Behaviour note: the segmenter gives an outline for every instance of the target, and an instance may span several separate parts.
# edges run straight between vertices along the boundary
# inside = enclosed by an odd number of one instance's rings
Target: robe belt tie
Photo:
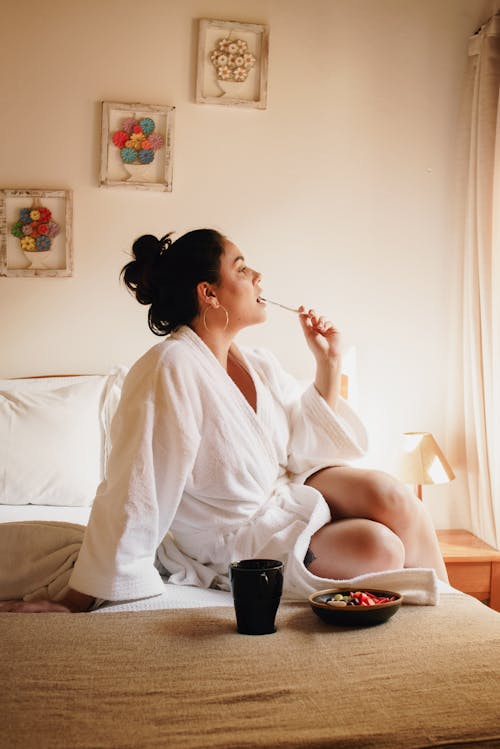
[[[191,529],[185,533],[176,528],[172,531],[175,538],[181,543],[184,538],[191,545],[195,539],[201,542],[205,539],[209,541],[214,539],[214,535],[225,536],[252,524],[268,512],[274,509],[287,509],[287,504],[289,497],[288,483],[285,477],[278,479],[271,495],[252,514],[232,522],[213,524],[207,529],[204,528],[199,530]]]

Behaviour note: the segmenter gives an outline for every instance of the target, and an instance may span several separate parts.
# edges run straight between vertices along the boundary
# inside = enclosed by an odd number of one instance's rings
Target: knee
[[[402,521],[406,519],[410,520],[419,509],[420,502],[409,488],[393,476],[382,471],[373,470],[369,472],[367,479],[369,499],[370,514],[372,518],[382,523],[388,523],[396,518]]]
[[[405,549],[403,543],[399,537],[386,526],[380,523],[369,521],[361,530],[359,540],[359,548],[366,561],[367,571],[379,570],[400,569],[404,567],[405,563]]]
[[[343,519],[324,526],[312,537],[310,546],[315,558],[309,566],[311,572],[321,577],[346,578],[368,573],[394,569],[402,569],[405,564],[405,552],[403,544],[398,536],[383,524],[367,519]]]

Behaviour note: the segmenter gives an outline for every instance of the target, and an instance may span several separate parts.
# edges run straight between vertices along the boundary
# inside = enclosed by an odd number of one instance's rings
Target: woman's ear
[[[212,285],[205,281],[199,283],[196,288],[199,303],[203,306],[209,304],[213,306],[218,306],[218,301]]]

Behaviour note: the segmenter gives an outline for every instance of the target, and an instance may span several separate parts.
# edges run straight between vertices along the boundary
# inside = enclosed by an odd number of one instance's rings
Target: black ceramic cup
[[[277,560],[265,559],[247,559],[231,563],[229,567],[229,574],[236,616],[237,630],[240,634],[258,635],[269,634],[276,631],[275,620],[282,592],[283,582],[283,563]]]

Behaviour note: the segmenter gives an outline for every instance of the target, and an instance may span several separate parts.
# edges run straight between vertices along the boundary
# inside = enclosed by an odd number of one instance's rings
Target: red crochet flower
[[[39,210],[40,218],[40,222],[45,224],[49,222],[51,218],[52,215],[50,210],[45,207],[41,207],[37,210]]]
[[[40,223],[38,226],[38,234],[41,235],[47,235],[49,229],[47,224],[45,223]]]
[[[129,135],[123,131],[117,131],[113,134],[112,139],[113,143],[120,149],[125,146],[125,142],[129,139]]]
[[[137,125],[133,127],[133,133],[139,134],[143,132],[141,127],[138,125]]]
[[[32,222],[31,225],[31,231],[30,236],[34,238],[38,237],[39,235],[39,224],[36,222]]]

